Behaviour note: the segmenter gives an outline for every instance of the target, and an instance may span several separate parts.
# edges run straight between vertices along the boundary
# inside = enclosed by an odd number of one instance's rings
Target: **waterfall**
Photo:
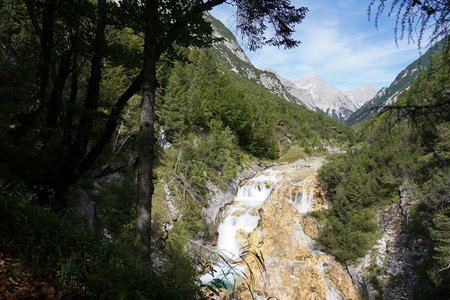
[[[297,209],[300,213],[304,214],[312,211],[313,207],[314,192],[315,186],[314,180],[310,179],[312,178],[307,178],[300,183],[303,185],[301,192],[297,192],[294,198],[293,202],[294,202]]]
[[[269,169],[261,174],[243,183],[238,189],[237,195],[234,200],[232,205],[228,206],[224,213],[224,217],[223,221],[218,228],[218,240],[217,249],[231,259],[238,259],[240,254],[240,248],[245,245],[240,245],[237,238],[239,230],[248,233],[252,231],[257,227],[259,220],[259,215],[256,208],[269,198],[275,184],[279,179],[276,175],[275,171]]]
[[[218,234],[217,251],[225,257],[231,260],[238,260],[241,254],[241,250],[245,245],[239,243],[238,237],[240,232],[250,233],[257,227],[260,218],[257,209],[269,198],[274,186],[279,180],[276,171],[269,169],[264,171],[260,174],[242,183],[237,192],[237,196],[233,199],[232,204],[227,206],[223,214],[223,220],[218,227]],[[207,284],[215,279],[220,279],[227,285],[234,285],[236,277],[241,277],[245,269],[241,266],[233,266],[233,269],[228,263],[220,262],[214,267],[217,271],[214,275],[210,274],[203,274],[200,278],[203,284]]]
[[[312,217],[306,214],[316,208],[313,204],[316,187],[316,172],[322,161],[319,157],[271,167],[252,178],[241,183],[234,199],[224,207],[221,222],[218,226],[218,239],[215,251],[221,257],[213,267],[213,271],[199,277],[203,284],[226,289],[235,293],[240,280],[247,278],[247,266],[253,270],[254,282],[253,295],[241,289],[238,293],[242,299],[254,299],[256,295],[266,295],[280,299],[324,299],[328,300],[359,299],[358,293],[346,271],[329,255],[319,250],[312,236],[317,235],[318,229]],[[242,261],[243,249],[256,250],[264,259],[266,273],[258,273],[256,262]]]

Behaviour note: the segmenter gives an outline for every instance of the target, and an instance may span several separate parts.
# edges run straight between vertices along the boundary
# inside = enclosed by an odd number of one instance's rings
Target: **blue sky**
[[[394,19],[385,17],[380,19],[377,30],[373,21],[368,21],[367,11],[369,0],[294,0],[290,2],[296,6],[305,6],[310,8],[305,20],[296,27],[295,38],[302,40],[300,46],[294,49],[287,50],[275,47],[265,47],[255,52],[244,49],[247,55],[254,65],[259,68],[271,68],[287,79],[293,80],[305,75],[316,75],[341,89],[346,90],[371,84],[378,88],[389,85],[394,79],[397,74],[413,61],[419,57],[419,51],[416,44],[410,44],[406,41],[399,41],[398,48],[395,43],[394,36]],[[221,20],[231,31],[235,32],[232,7],[223,5],[212,10],[212,15]]]

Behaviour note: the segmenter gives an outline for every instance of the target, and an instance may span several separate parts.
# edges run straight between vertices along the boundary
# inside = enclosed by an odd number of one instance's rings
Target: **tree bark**
[[[145,28],[144,58],[143,63],[143,80],[141,93],[142,97],[141,103],[140,124],[138,140],[138,179],[137,228],[137,233],[138,245],[141,256],[144,261],[150,262],[151,254],[151,223],[153,184],[153,164],[154,142],[154,132],[155,116],[154,112],[156,89],[156,63],[158,58],[157,51],[157,34],[158,12],[158,0],[147,0],[145,3],[145,13],[144,17],[146,21]]]
[[[54,25],[54,17],[56,9],[56,0],[49,0],[45,2],[42,20],[42,29],[40,39],[40,46],[41,46],[38,66],[39,88],[39,100],[36,107],[40,107],[45,101],[47,93],[47,89],[49,78],[51,56],[52,56],[53,43]]]
[[[84,105],[85,111],[96,112],[98,105],[98,100],[100,93],[100,86],[102,78],[102,63],[104,55],[104,49],[106,42],[105,38],[106,22],[106,0],[98,0],[98,13],[96,29],[96,34],[93,46],[94,50],[91,62],[90,78],[88,84]],[[81,129],[78,133],[75,139],[74,146],[75,151],[78,151],[80,158],[86,153],[87,146],[93,126],[93,115],[85,115],[80,118],[79,126]]]
[[[71,71],[71,58],[72,52],[70,48],[61,55],[61,59],[57,75],[55,79],[52,91],[48,102],[47,117],[47,130],[44,139],[44,145],[49,140],[57,124],[63,104],[62,105],[63,97],[63,91],[68,77]]]
[[[70,94],[68,102],[66,105],[63,123],[63,135],[60,148],[60,156],[59,161],[65,164],[73,165],[73,161],[69,161],[69,157],[71,149],[72,141],[73,114],[73,110],[75,106],[78,95],[79,85],[79,78],[80,72],[78,48],[78,33],[76,29],[72,37],[71,46],[73,50],[72,62],[71,63],[72,68],[71,73],[71,79]]]

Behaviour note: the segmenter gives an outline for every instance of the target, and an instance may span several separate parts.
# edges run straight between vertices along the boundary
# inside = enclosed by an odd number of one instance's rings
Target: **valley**
[[[402,70],[388,86],[379,90],[369,83],[356,89],[339,89],[317,75],[298,76],[290,81],[274,70],[255,68],[246,49],[268,51],[267,61],[274,60],[294,68],[294,63],[273,49],[286,47],[286,53],[302,46],[295,29],[310,12],[292,1],[113,1],[4,0],[0,4],[0,299],[53,299],[270,300],[376,300],[450,299],[450,88],[449,37],[440,31],[428,50]],[[314,36],[314,52],[300,57],[306,61],[295,70],[308,70],[307,59],[318,57],[321,65],[332,64],[336,69],[339,50],[344,51],[348,67],[358,66],[366,55],[353,56],[357,43],[349,43],[332,21],[321,24],[306,38]],[[398,9],[397,21],[413,12],[429,16],[421,25],[448,12],[448,8],[430,1],[404,5],[394,1],[392,11]],[[231,4],[238,37],[210,13],[217,6],[228,12]],[[388,47],[374,42],[367,54],[375,62]],[[356,15],[356,0],[328,6]],[[384,9],[384,1],[373,1],[369,7],[378,7],[377,19]],[[378,74],[376,63],[371,64],[369,73]],[[354,35],[362,41],[370,35]],[[351,2],[353,9],[341,10]],[[325,40],[338,36],[332,43]]]

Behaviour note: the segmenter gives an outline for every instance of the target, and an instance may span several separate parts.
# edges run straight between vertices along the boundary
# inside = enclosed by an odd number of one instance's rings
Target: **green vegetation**
[[[431,254],[422,265],[418,262],[417,268],[421,269],[420,280],[417,290],[417,297],[442,296],[449,292],[450,281],[448,228],[450,215],[449,190],[450,184],[449,171],[450,109],[449,89],[450,85],[448,64],[443,63],[442,57],[437,56],[428,70],[422,71],[418,78],[408,90],[401,95],[395,105],[385,109],[385,113],[372,119],[362,128],[358,142],[351,146],[346,153],[330,157],[319,173],[320,184],[328,193],[334,207],[330,211],[317,214],[325,226],[318,238],[321,245],[340,260],[347,263],[351,263],[366,254],[375,244],[378,234],[375,216],[377,210],[393,203],[399,203],[399,189],[402,185],[420,198],[412,213],[412,220],[409,229],[415,238],[423,240]]]
[[[229,71],[223,71],[218,67],[220,58],[215,49],[189,49],[181,48],[177,50],[182,59],[175,62],[166,59],[160,68],[160,77],[163,84],[159,92],[161,101],[157,113],[165,139],[172,143],[172,148],[161,154],[157,170],[158,177],[168,183],[182,216],[180,221],[187,230],[181,234],[193,238],[209,236],[208,229],[201,216],[201,209],[209,203],[207,197],[208,183],[223,189],[234,179],[241,165],[249,160],[268,160],[276,159],[291,160],[307,155],[323,153],[328,145],[342,145],[353,138],[352,130],[343,124],[280,98],[274,95],[254,82]],[[163,204],[164,200],[158,198],[157,203]]]
[[[72,298],[95,299],[199,299],[201,294],[195,282],[195,273],[189,259],[178,249],[174,248],[167,252],[166,257],[159,258],[171,262],[165,264],[163,269],[156,269],[139,261],[139,257],[127,245],[125,236],[114,238],[114,242],[109,242],[103,234],[92,230],[72,211],[68,211],[58,214],[47,208],[32,203],[30,195],[2,193],[0,209],[0,252],[11,254],[22,263],[21,267],[41,281],[50,282],[55,288],[57,293],[61,292],[65,297]],[[20,286],[21,278],[19,275],[16,279],[16,284]]]
[[[156,104],[157,124],[153,203],[152,216],[153,265],[141,261],[136,230],[136,168],[139,127],[139,73],[142,63],[142,32],[132,11],[115,11],[113,5],[108,5],[103,47],[95,48],[102,33],[92,33],[105,15],[99,5],[105,1],[86,2],[73,13],[72,6],[63,7],[60,1],[56,6],[35,7],[33,0],[28,10],[25,2],[8,0],[0,3],[0,43],[4,49],[0,54],[0,80],[9,83],[0,87],[0,253],[21,261],[21,268],[32,274],[38,282],[45,280],[68,297],[96,299],[134,298],[167,299],[198,299],[204,296],[196,279],[196,264],[186,250],[186,242],[198,238],[210,239],[213,231],[203,218],[203,209],[208,203],[209,187],[226,188],[245,162],[273,160],[284,154],[290,159],[305,154],[322,153],[327,145],[340,145],[352,138],[352,130],[339,123],[279,98],[255,83],[219,66],[217,50],[187,48],[175,44],[162,54],[157,66],[158,85]],[[42,26],[43,16],[54,12],[54,22],[47,33],[53,39],[49,48],[34,26]],[[92,206],[90,225],[78,214],[82,205]],[[40,70],[45,54],[49,70]],[[169,149],[163,149],[164,139],[172,145]],[[129,87],[126,101],[118,102]],[[170,232],[164,226],[167,222],[174,225]],[[102,59],[95,61],[95,50]],[[62,59],[69,59],[71,63],[63,64]],[[93,160],[89,155],[98,150]],[[173,200],[169,204],[167,191]]]
[[[396,96],[399,93],[405,90],[418,76],[421,70],[426,69],[430,64],[434,55],[440,53],[445,46],[445,40],[442,40],[429,49],[418,59],[413,62],[400,72],[390,86],[386,88],[384,92],[377,95],[376,96],[353,113],[350,116],[346,121],[347,124],[352,125],[362,122],[372,116],[376,115],[381,109],[385,103]]]
[[[202,19],[202,12],[219,2],[162,1],[163,9],[150,1],[123,1],[121,7],[110,1],[4,1],[0,2],[0,82],[9,84],[0,85],[0,253],[20,260],[23,270],[30,271],[38,281],[47,281],[67,298],[100,299],[203,299],[205,295],[197,280],[197,265],[186,245],[193,239],[212,239],[213,230],[202,217],[212,188],[225,189],[247,161],[265,162],[279,159],[290,161],[309,155],[323,154],[328,146],[353,145],[346,155],[337,155],[321,170],[320,179],[333,200],[333,209],[317,216],[326,224],[319,237],[322,246],[344,262],[351,262],[371,248],[378,236],[375,213],[378,208],[398,201],[398,187],[408,179],[417,184],[421,202],[415,207],[412,223],[415,234],[426,241],[432,255],[423,264],[422,286],[435,285],[438,289],[422,289],[438,296],[449,288],[449,240],[448,173],[450,129],[448,104],[448,70],[441,68],[430,74],[423,74],[398,103],[405,107],[392,110],[366,126],[356,140],[352,128],[280,98],[244,76],[252,66],[235,57],[229,58],[240,73],[232,72],[221,60],[233,54],[221,44],[212,49],[195,48],[212,43],[210,26]],[[238,28],[251,35],[248,44],[252,49],[267,44],[294,47],[299,42],[292,39],[292,26],[304,19],[306,8],[293,9],[288,0],[263,2],[255,13],[254,1],[231,1],[241,4]],[[78,211],[84,197],[93,202],[92,223],[88,224]],[[160,18],[144,18],[143,7],[138,3],[147,3],[147,10],[161,14]],[[140,198],[143,209],[136,209],[137,181],[145,192]],[[137,95],[144,81],[148,89],[142,89],[147,106],[141,106]],[[273,29],[275,37],[265,39],[265,19]],[[235,40],[226,29],[218,26],[223,36]],[[147,177],[136,176],[138,168]],[[265,71],[253,70],[258,76]]]

